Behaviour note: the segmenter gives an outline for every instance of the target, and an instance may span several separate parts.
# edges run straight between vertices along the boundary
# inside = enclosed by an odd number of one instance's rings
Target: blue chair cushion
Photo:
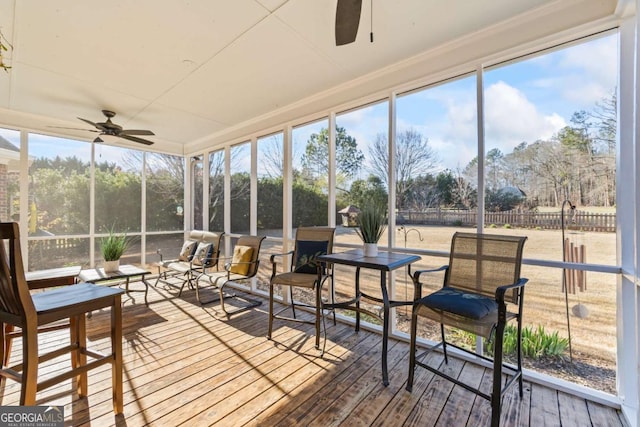
[[[417,301],[416,303],[422,304],[434,310],[447,312],[472,319],[478,320],[498,311],[498,305],[495,299],[479,294],[464,291],[451,287],[444,287],[439,290]]]
[[[317,274],[317,264],[316,259],[319,255],[323,255],[327,253],[328,241],[308,241],[300,240],[296,242],[296,253],[297,257],[294,272],[298,273],[313,274]]]

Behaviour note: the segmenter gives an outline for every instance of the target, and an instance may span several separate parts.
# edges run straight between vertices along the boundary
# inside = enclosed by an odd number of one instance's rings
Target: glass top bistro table
[[[338,308],[356,311],[356,320],[355,329],[359,332],[361,312],[372,313],[360,308],[360,299],[363,297],[383,304],[383,310],[382,371],[383,383],[386,387],[389,383],[387,365],[387,353],[389,329],[389,316],[390,308],[400,306],[413,304],[413,301],[395,301],[390,299],[387,287],[387,273],[421,260],[420,256],[403,253],[399,253],[380,251],[376,257],[365,257],[362,249],[355,249],[344,252],[328,254],[319,256],[318,259],[330,264],[341,264],[356,267],[355,278],[355,296],[352,300],[330,304],[323,304],[323,308],[332,309]],[[360,268],[379,270],[382,299],[363,293],[360,289]]]
[[[150,271],[131,265],[120,265],[118,271],[105,273],[104,268],[98,268],[82,270],[78,276],[79,281],[82,282],[96,283],[104,281],[122,279],[126,279],[125,284],[125,292],[133,299],[129,294],[131,292],[144,292],[144,296],[145,304],[148,305],[147,297],[149,284],[145,278],[146,275],[151,274]],[[145,288],[143,289],[129,289],[129,284],[131,277],[141,276],[140,281],[144,284]]]

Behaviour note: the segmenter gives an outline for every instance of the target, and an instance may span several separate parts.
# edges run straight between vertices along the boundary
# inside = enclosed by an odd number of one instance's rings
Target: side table
[[[105,281],[121,279],[125,279],[125,291],[128,296],[130,292],[144,292],[144,296],[145,304],[148,305],[147,297],[149,284],[145,278],[146,275],[151,274],[150,271],[131,265],[120,265],[119,270],[114,272],[105,272],[103,268],[98,268],[82,270],[78,276],[79,282],[99,283]],[[131,277],[141,276],[141,282],[145,285],[145,289],[129,289],[129,284]]]

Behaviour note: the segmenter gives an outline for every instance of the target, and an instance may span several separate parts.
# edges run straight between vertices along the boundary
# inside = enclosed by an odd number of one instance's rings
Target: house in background
[[[20,150],[13,144],[6,139],[0,136],[0,217],[5,221],[14,218],[14,212],[12,204],[12,199],[10,196],[8,186],[10,181],[16,181],[20,170],[19,164],[20,160]]]

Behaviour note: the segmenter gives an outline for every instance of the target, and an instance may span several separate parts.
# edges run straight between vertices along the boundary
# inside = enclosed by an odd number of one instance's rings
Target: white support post
[[[287,125],[284,130],[283,135],[283,163],[284,167],[283,174],[283,220],[282,229],[283,248],[288,248],[284,250],[289,251],[290,242],[293,240],[292,231],[293,226],[292,213],[292,202],[293,198],[292,191],[293,178],[292,167],[292,125]],[[289,292],[284,291],[285,287],[281,287],[282,292],[284,292],[283,299],[286,303],[289,303]]]
[[[336,117],[335,112],[331,112],[328,119],[329,139],[328,160],[329,164],[328,179],[328,226],[332,227],[336,227],[336,148]]]
[[[224,232],[226,236],[224,240],[224,256],[231,256],[231,248],[229,236],[231,232],[231,159],[231,146],[226,146],[224,150],[225,157],[224,174],[224,214]],[[255,280],[251,282],[254,289]]]
[[[258,153],[257,146],[257,140],[254,136],[251,141],[251,161],[250,184],[250,234],[257,235],[257,157]]]
[[[293,129],[291,125],[287,125],[284,130],[283,135],[283,204],[282,208],[283,220],[282,228],[283,226],[283,241],[292,241],[293,217],[293,209],[292,205],[293,197],[292,191],[293,179],[292,164],[293,160],[292,149],[292,135]]]
[[[95,159],[96,149],[95,151],[96,143],[92,141],[91,146],[91,153],[90,176],[90,196],[89,217],[90,221],[89,234],[90,234],[89,241],[89,253],[90,267],[94,267],[96,265],[95,254],[95,235],[96,231],[95,212],[95,172],[96,163]]]
[[[631,425],[640,425],[640,366],[638,362],[640,355],[640,318],[639,279],[640,253],[637,244],[640,240],[640,209],[637,204],[640,199],[640,152],[637,148],[638,139],[637,130],[640,123],[639,112],[636,107],[640,77],[640,59],[638,55],[639,40],[637,30],[640,21],[637,15],[621,23],[620,30],[620,54],[619,61],[620,79],[618,91],[618,168],[616,195],[617,205],[616,244],[617,262],[622,268],[623,274],[618,277],[616,293],[617,367],[617,391],[621,401],[622,411]],[[633,236],[633,239],[622,239],[622,236]]]
[[[147,155],[150,153],[144,152],[142,153],[141,186],[141,240],[140,238],[141,246],[141,264],[144,265],[146,264],[146,238],[147,234],[146,211],[146,165]]]
[[[29,205],[29,180],[28,173],[29,169],[28,146],[28,132],[25,130],[20,130],[20,187],[19,189],[20,199],[19,203],[20,207],[20,212],[30,212]],[[27,232],[22,231],[20,238],[20,244],[23,249],[23,260],[25,266],[29,266],[28,233],[29,217],[25,214],[20,214],[19,224],[20,230],[27,230]]]
[[[396,205],[396,130],[396,95],[393,91],[389,96],[388,104],[388,157],[389,161],[387,182],[389,183],[388,188],[388,225],[387,229],[388,239],[387,245],[389,250],[395,247],[395,241]],[[396,275],[394,271],[388,273],[388,286],[389,298],[396,301]],[[397,318],[396,308],[390,310],[389,326],[391,325],[390,331],[392,334],[396,332]]]
[[[203,203],[202,210],[202,216],[203,230],[208,231],[212,231],[209,229],[210,219],[209,221],[210,216],[209,212],[210,200],[209,194],[210,184],[210,153],[203,154],[202,169],[202,176],[203,184],[202,193],[203,191],[202,198]]]
[[[483,65],[479,64],[476,71],[477,87],[477,127],[478,149],[477,157],[478,159],[478,168],[477,175],[478,179],[477,204],[477,232],[482,234],[484,227],[485,205],[485,145],[484,122],[484,102],[483,79]],[[482,354],[483,350],[482,339],[481,335],[476,337],[476,353]]]
[[[188,230],[192,229],[192,219],[193,215],[192,202],[192,176],[193,172],[192,161],[192,157],[190,156],[184,159],[185,164],[184,171],[184,188],[183,225],[184,236],[186,239]]]

